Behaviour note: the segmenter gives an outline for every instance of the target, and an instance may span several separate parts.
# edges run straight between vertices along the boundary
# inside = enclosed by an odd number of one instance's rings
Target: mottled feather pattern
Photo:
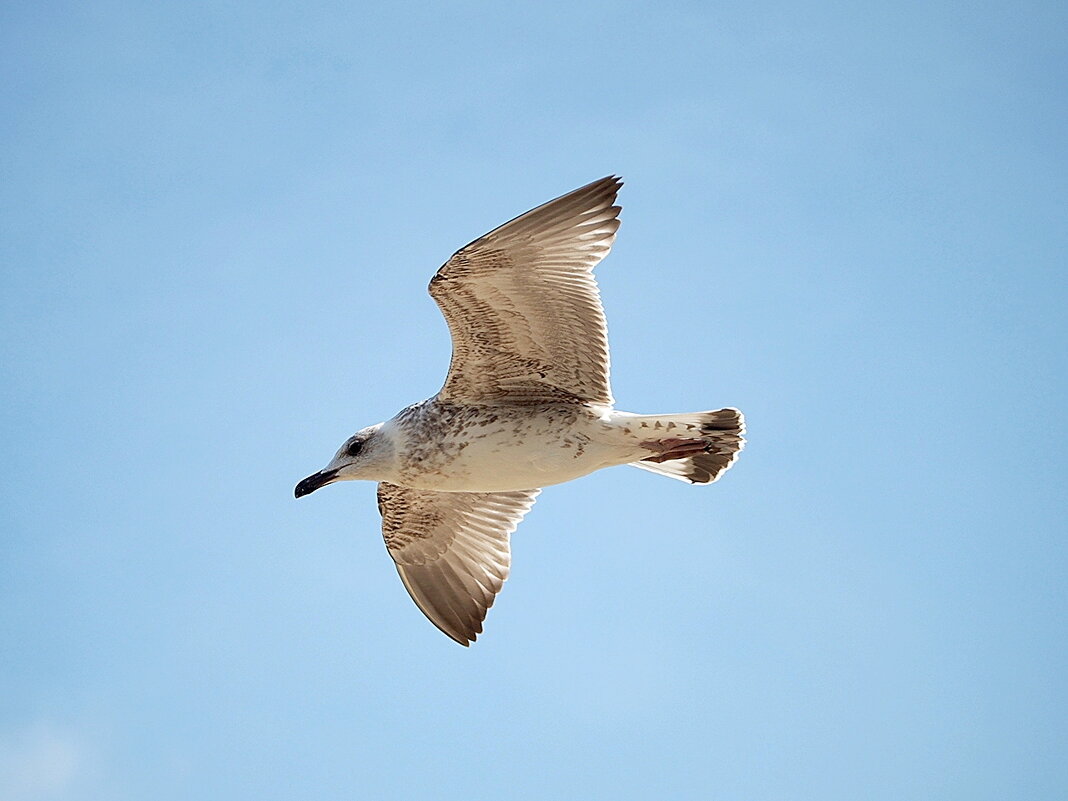
[[[482,631],[482,622],[510,571],[510,536],[544,486],[563,483],[613,465],[629,464],[693,484],[711,483],[724,473],[743,446],[744,419],[733,409],[668,415],[640,415],[613,409],[606,324],[593,269],[609,252],[619,226],[617,196],[622,180],[608,176],[524,213],[460,249],[437,271],[428,288],[447,321],[454,349],[445,384],[436,396],[402,410],[390,420],[362,429],[347,441],[324,469],[296,484],[297,498],[335,481],[361,478],[377,481],[383,538],[405,587],[421,611],[448,636],[466,646]]]
[[[447,321],[453,341],[453,355],[448,377],[439,397],[447,401],[537,403],[567,400],[611,405],[606,323],[592,269],[609,252],[619,225],[619,207],[613,204],[622,181],[610,176],[515,218],[456,252],[431,281],[429,289]]]
[[[509,536],[533,504],[540,490],[487,493],[447,493],[413,489],[383,482],[378,487],[378,501],[385,543],[406,588],[418,606],[437,627],[457,642],[467,645],[482,631],[482,622],[508,575],[510,564]]]

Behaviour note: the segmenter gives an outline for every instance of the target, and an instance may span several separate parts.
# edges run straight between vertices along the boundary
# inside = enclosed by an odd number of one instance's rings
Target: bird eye
[[[349,444],[346,448],[346,454],[351,457],[354,457],[358,455],[361,449],[362,445],[361,441],[354,441]]]

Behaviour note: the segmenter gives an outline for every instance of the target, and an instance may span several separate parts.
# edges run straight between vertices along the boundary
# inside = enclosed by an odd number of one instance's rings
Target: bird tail
[[[629,464],[633,466],[693,484],[708,484],[717,480],[733,463],[744,446],[744,417],[738,409],[726,408],[721,410],[673,415],[636,415],[633,420],[634,433],[643,438],[643,446],[655,451],[650,457]]]

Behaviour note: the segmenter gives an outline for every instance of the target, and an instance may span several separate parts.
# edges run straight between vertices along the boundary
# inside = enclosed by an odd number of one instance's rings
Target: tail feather
[[[639,416],[636,421],[641,429],[648,429],[650,433],[682,439],[703,441],[705,445],[704,451],[681,458],[661,461],[643,460],[629,463],[633,466],[693,484],[707,484],[715,482],[734,462],[744,446],[744,417],[738,409],[727,408],[714,411],[674,415]]]

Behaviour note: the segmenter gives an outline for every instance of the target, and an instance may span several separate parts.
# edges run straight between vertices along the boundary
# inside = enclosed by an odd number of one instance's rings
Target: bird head
[[[326,467],[302,480],[295,487],[294,496],[299,498],[336,481],[360,479],[378,480],[383,461],[388,458],[389,448],[383,437],[378,434],[383,424],[379,423],[361,430],[348,439],[337,452],[332,460]]]

